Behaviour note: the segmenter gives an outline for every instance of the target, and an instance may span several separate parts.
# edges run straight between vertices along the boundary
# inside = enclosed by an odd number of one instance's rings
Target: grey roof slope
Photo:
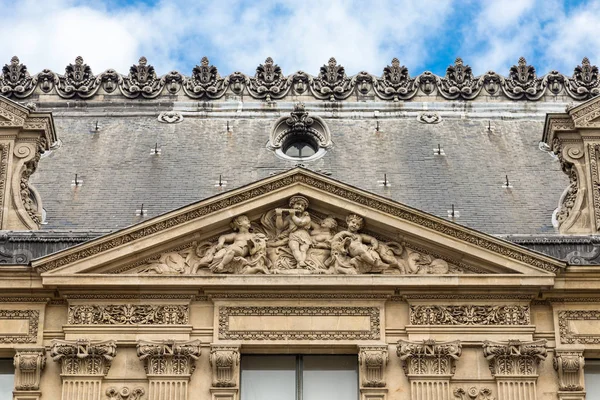
[[[307,110],[324,118],[332,134],[334,145],[323,158],[306,164],[307,168],[329,174],[336,179],[444,218],[453,203],[460,214],[456,222],[490,234],[554,234],[550,216],[569,181],[552,157],[539,149],[545,112],[564,110],[564,104],[504,102],[495,104],[455,102],[443,103],[347,103],[335,105],[322,102],[307,103]],[[226,183],[225,190],[241,186],[293,167],[295,162],[280,159],[266,147],[270,128],[278,117],[291,111],[293,103],[243,103],[234,101],[211,104],[127,100],[109,103],[97,102],[74,108],[77,102],[40,103],[40,108],[54,112],[55,124],[62,146],[43,158],[30,182],[40,191],[48,222],[42,229],[118,229],[141,221],[143,217],[134,214],[143,205],[151,217],[224,191],[216,185],[220,174]],[[179,109],[185,117],[181,123],[166,124],[156,121],[159,111]],[[443,117],[440,124],[422,124],[415,118],[423,108],[437,112]],[[433,150],[439,143],[447,156],[435,156]],[[160,156],[150,154],[156,142],[162,150]],[[75,189],[72,184],[76,173],[83,184]],[[385,173],[391,184],[390,188],[380,185]],[[506,174],[513,189],[502,188]],[[225,132],[228,120],[232,131]],[[377,119],[381,131],[375,131]],[[100,130],[94,131],[96,120]]]

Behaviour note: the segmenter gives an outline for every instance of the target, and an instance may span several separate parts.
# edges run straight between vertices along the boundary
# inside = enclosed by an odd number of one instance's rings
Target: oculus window
[[[0,400],[13,400],[14,375],[14,368],[12,359],[0,359]]]
[[[240,390],[241,400],[358,400],[358,367],[357,356],[352,355],[248,355],[242,357],[241,368],[241,386]]]

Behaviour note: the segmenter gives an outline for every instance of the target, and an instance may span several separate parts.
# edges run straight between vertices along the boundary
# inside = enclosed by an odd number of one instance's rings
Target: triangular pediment
[[[326,275],[396,277],[444,275],[449,276],[469,276],[487,274],[521,276],[552,276],[565,267],[563,263],[504,241],[344,184],[300,167],[241,188],[210,198],[83,244],[34,261],[33,265],[46,281],[57,283],[60,277],[75,278],[79,275],[110,275],[124,283],[125,276],[140,279],[180,279],[186,277],[196,279],[246,275],[280,276],[301,275]]]

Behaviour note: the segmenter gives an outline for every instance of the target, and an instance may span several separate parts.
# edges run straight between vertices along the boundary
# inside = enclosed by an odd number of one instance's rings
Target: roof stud
[[[142,216],[142,217],[147,215],[147,209],[144,209],[144,203],[142,203],[140,209],[136,210],[135,213],[136,216]]]
[[[222,175],[220,173],[219,177],[219,180],[215,182],[215,187],[217,187],[221,189],[227,185],[227,181],[222,179]]]
[[[226,125],[226,129],[227,133],[231,133],[230,124],[228,120],[227,119]]]
[[[379,121],[376,121],[376,132],[380,132],[380,125]]]
[[[505,177],[505,183],[501,186],[506,189],[510,189],[513,188],[513,187],[510,182],[507,174]]]
[[[433,149],[434,155],[441,156],[446,156],[446,155],[443,149],[442,149],[440,144],[438,142],[438,144],[437,148]]]
[[[384,179],[382,180],[377,181],[377,183],[380,185],[378,186],[389,187],[391,186],[391,184],[387,179],[387,175],[388,174],[384,173]]]
[[[76,172],[75,177],[76,178],[72,181],[71,186],[74,187],[78,187],[82,186],[84,180],[78,179],[78,175]]]
[[[453,203],[451,206],[451,210],[448,210],[448,218],[452,218],[454,221],[454,219],[459,217],[460,215],[459,211],[455,209],[455,205]]]
[[[158,146],[158,144],[157,142],[153,148],[151,148],[151,155],[159,155],[161,154],[161,150]]]

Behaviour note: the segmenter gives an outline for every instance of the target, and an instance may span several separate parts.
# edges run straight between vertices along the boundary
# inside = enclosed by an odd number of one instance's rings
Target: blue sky
[[[0,64],[5,64],[16,54],[33,74],[48,68],[60,73],[80,54],[96,74],[111,67],[124,75],[143,54],[161,75],[175,68],[187,76],[205,54],[223,75],[236,71],[253,74],[257,66],[270,55],[287,75],[300,69],[316,76],[320,67],[333,55],[350,75],[365,70],[378,76],[393,57],[398,57],[413,76],[427,70],[443,75],[447,66],[459,55],[477,75],[493,70],[505,76],[521,55],[542,74],[554,69],[570,76],[585,55],[595,64],[600,64],[600,0],[561,1],[557,0],[345,0],[252,0],[175,0],[171,1],[113,0],[0,0]]]

